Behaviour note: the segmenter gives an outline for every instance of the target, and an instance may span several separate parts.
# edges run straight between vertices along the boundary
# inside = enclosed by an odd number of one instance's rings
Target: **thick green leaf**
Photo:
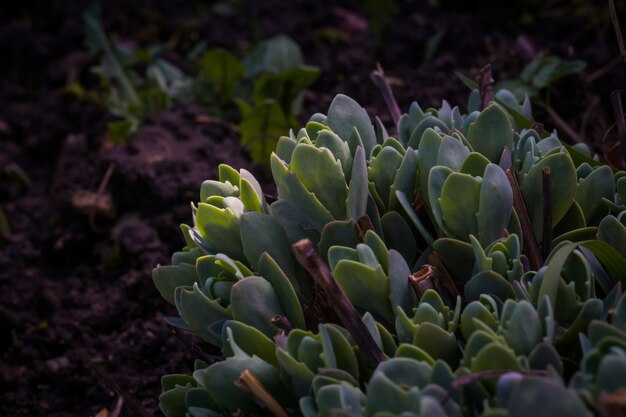
[[[327,224],[324,229],[318,246],[321,255],[328,258],[329,250],[334,246],[338,246],[350,248],[355,248],[360,242],[360,241],[355,222],[351,220],[347,221],[334,221]]]
[[[346,180],[351,179],[351,176],[354,171],[353,162],[353,155],[346,141],[342,140],[337,134],[329,130],[320,130],[314,145],[318,148],[325,148],[331,151],[335,159],[337,159],[340,163]],[[355,154],[354,159],[358,158]]]
[[[305,328],[305,322],[302,309],[292,282],[288,277],[281,269],[276,261],[266,252],[261,257],[259,263],[259,271],[264,278],[271,284],[279,300],[281,307],[289,321],[296,327],[301,328]]]
[[[230,308],[225,308],[220,304],[219,300],[213,300],[206,296],[195,283],[192,287],[179,287],[176,292],[176,306],[182,319],[184,320],[187,326],[208,342],[216,346],[221,347],[221,340],[209,331],[209,326],[216,322],[232,318]],[[230,300],[223,300],[227,302]]]
[[[384,147],[376,157],[372,158],[368,172],[370,181],[373,182],[377,193],[385,207],[388,207],[390,199],[391,186],[393,184],[398,170],[403,161],[403,156],[398,151],[391,147]]]
[[[531,377],[526,377],[516,384],[515,384],[509,396],[509,400],[507,405],[510,417],[526,417],[530,415],[537,417],[550,417],[557,416],[580,417],[592,417],[593,414],[588,410],[581,399],[576,392],[565,388],[560,381],[552,380],[547,378]]]
[[[321,233],[315,227],[297,208],[293,206],[284,199],[280,199],[270,205],[269,212],[272,217],[278,220],[287,235],[289,242],[295,242],[301,239],[307,238],[315,244],[319,242]]]
[[[279,222],[269,215],[257,212],[244,213],[241,217],[241,238],[243,246],[243,250],[253,270],[258,270],[259,266],[259,259],[262,254],[266,252],[278,263],[288,276],[293,276],[295,273],[295,266],[291,247],[284,231]]]
[[[389,211],[381,218],[381,222],[386,245],[389,249],[393,249],[399,252],[407,263],[413,265],[419,253],[416,239],[413,231],[409,225],[401,215],[396,211]]]
[[[222,209],[209,204],[199,203],[196,218],[196,223],[199,231],[206,242],[217,251],[225,254],[234,259],[244,259],[243,247],[240,236],[239,219],[237,215],[229,208]]]
[[[368,190],[368,173],[365,155],[364,151],[362,147],[358,147],[352,165],[352,171],[350,177],[350,183],[347,196],[346,205],[347,210],[346,215],[348,219],[356,220],[366,214]]]
[[[533,227],[536,238],[541,242],[543,235],[543,168],[550,168],[550,192],[552,203],[552,222],[555,226],[565,215],[574,201],[577,189],[577,180],[575,168],[569,155],[563,152],[559,152],[544,157],[532,167],[521,183],[521,190]]]
[[[247,413],[259,413],[262,409],[247,392],[237,387],[235,383],[244,370],[250,371],[270,393],[274,398],[284,402],[288,392],[281,380],[279,370],[258,357],[251,357],[244,354],[238,354],[223,361],[214,364],[205,369],[195,371],[193,375],[196,380],[209,391],[212,397],[223,407],[232,412],[239,409]]]
[[[441,165],[446,166],[457,172],[461,170],[465,160],[470,153],[470,150],[458,140],[450,136],[444,136],[439,147],[437,158],[437,165]]]
[[[611,277],[614,283],[621,282],[623,286],[626,286],[626,259],[613,247],[607,243],[600,240],[590,240],[585,242],[581,243],[582,246],[590,250],[598,259],[603,265]]]
[[[389,270],[388,274],[389,280],[389,300],[395,312],[399,306],[406,314],[417,305],[417,298],[414,292],[410,287],[409,282],[409,278],[411,271],[399,252],[392,249],[389,252]]]
[[[261,277],[256,276],[252,276],[237,282],[231,289],[231,304],[233,319],[237,320],[254,327],[259,330],[267,336],[272,337],[276,334],[278,329],[271,323],[271,319],[277,315],[285,315],[276,292],[268,281]]]
[[[272,155],[271,166],[273,176],[279,192],[280,198],[298,211],[302,217],[320,233],[326,224],[334,219],[331,213],[320,201],[313,193],[306,189],[295,174],[289,172],[287,168],[276,155]],[[282,221],[278,216],[277,220]],[[345,188],[345,181],[343,185]],[[345,202],[345,196],[343,201]]]
[[[439,256],[447,269],[455,279],[461,282],[465,282],[471,278],[473,266],[475,261],[472,249],[472,245],[466,242],[450,238],[439,238],[434,243],[433,248]]]
[[[406,147],[410,147],[414,149],[418,149],[424,136],[423,136],[428,129],[432,129],[434,131],[438,131],[448,135],[449,129],[447,125],[443,122],[434,116],[429,115],[420,121],[420,122],[412,132]]]
[[[481,295],[486,294],[494,295],[502,300],[515,297],[512,285],[504,278],[499,274],[491,270],[486,270],[475,274],[464,286],[465,296],[468,301],[480,300]]]
[[[181,265],[159,266],[153,269],[152,274],[153,281],[162,297],[171,304],[175,304],[175,291],[177,287],[186,286],[191,286],[198,281],[195,265],[187,264],[179,264]]]
[[[276,347],[273,340],[268,337],[253,327],[238,321],[232,320],[225,321],[222,331],[223,349],[224,355],[228,357],[234,356],[235,352],[232,348],[232,342],[235,342],[238,347],[250,356],[257,356],[268,363],[277,367],[278,363],[276,355]]]
[[[478,227],[476,214],[478,213],[481,190],[481,180],[468,175],[453,172],[448,176],[443,185],[441,192],[441,196],[439,200],[441,209],[442,219],[445,226],[454,236],[466,241],[469,240],[469,234],[478,235]]]
[[[491,162],[498,163],[504,149],[507,148],[511,149],[513,144],[514,133],[508,117],[505,111],[499,105],[492,103],[485,109],[480,114],[474,123],[470,126],[467,139],[475,151],[479,152],[488,158]]]
[[[609,215],[602,219],[597,230],[597,239],[608,244],[624,257],[626,257],[626,227],[622,222],[612,215]],[[619,218],[624,219],[623,215]]]
[[[539,303],[546,296],[549,300],[551,305],[555,307],[557,300],[557,295],[559,283],[561,280],[561,274],[568,258],[572,252],[579,245],[576,243],[564,243],[557,251],[551,254],[551,257],[547,265],[547,270],[545,271],[537,299]]]
[[[411,204],[408,200],[405,194],[401,191],[396,191],[396,195],[400,204],[411,221],[415,226],[422,237],[430,247],[432,247],[434,240],[415,212]]]
[[[428,322],[420,325],[415,334],[413,344],[422,349],[434,359],[441,359],[450,364],[454,365],[458,355],[458,351],[457,340],[453,333],[449,333],[437,325]]]
[[[431,207],[431,202],[429,194],[429,187],[428,185],[431,169],[437,165],[437,159],[442,138],[434,129],[427,129],[422,136],[419,146],[417,155],[418,175],[418,183],[419,191],[425,204],[429,207]]]
[[[353,128],[356,128],[360,137],[367,157],[369,157],[376,143],[376,138],[374,128],[366,111],[355,101],[351,98],[342,94],[338,94],[333,100],[328,111],[327,120],[327,125],[342,139],[347,140],[351,136]]]
[[[414,199],[416,194],[417,172],[417,156],[418,152],[408,148],[405,153],[401,164],[397,171],[390,190],[388,207],[389,211],[401,211],[401,205],[400,205],[396,195],[396,191],[403,191],[409,198]]]
[[[596,225],[608,212],[608,208],[602,203],[602,198],[612,199],[615,193],[615,184],[612,170],[606,165],[596,169],[586,177],[580,180],[576,196],[576,200],[580,206],[585,216],[587,225]]]
[[[394,323],[394,316],[389,301],[389,281],[381,266],[375,267],[369,267],[361,263],[347,260],[343,260],[338,262],[333,272],[335,278],[353,304],[358,308],[364,311],[368,311],[375,315],[377,320],[383,319],[387,324]]]
[[[480,189],[479,209],[476,215],[478,226],[478,234],[480,242],[484,247],[503,236],[503,231],[507,226],[509,222],[513,205],[513,196],[511,188],[505,173],[500,167],[494,164],[489,164],[486,168]]]

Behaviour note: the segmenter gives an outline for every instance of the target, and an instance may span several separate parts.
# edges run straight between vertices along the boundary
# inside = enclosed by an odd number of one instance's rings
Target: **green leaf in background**
[[[276,145],[276,139],[286,133],[289,129],[289,123],[286,116],[278,102],[274,100],[268,99],[257,105],[250,107],[246,104],[239,102],[242,113],[242,120],[240,124],[241,142],[249,152],[252,159],[255,163],[262,164],[267,162]]]
[[[283,35],[279,35],[262,42],[250,53],[244,61],[245,72],[247,77],[253,77],[265,72],[272,73],[280,73],[304,64],[302,53],[300,48],[290,37]]]
[[[281,106],[284,112],[289,115],[298,115],[302,109],[303,92],[307,88],[316,80],[320,72],[318,68],[307,66],[299,66],[280,73],[263,73],[257,80],[254,85],[253,102],[258,102],[269,98],[277,101]]]
[[[201,60],[198,82],[202,86],[205,82],[218,98],[219,102],[224,104],[232,100],[234,96],[234,89],[243,77],[244,73],[244,67],[242,62],[229,52],[221,49],[213,49],[204,53]]]

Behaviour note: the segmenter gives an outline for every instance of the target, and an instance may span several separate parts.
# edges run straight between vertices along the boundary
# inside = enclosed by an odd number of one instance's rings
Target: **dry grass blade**
[[[621,99],[621,94],[620,90],[614,90],[611,94],[611,99],[616,120],[617,131],[618,135],[619,143],[621,144],[622,150],[623,158],[626,164],[626,121],[623,107]]]
[[[519,218],[524,238],[524,252],[528,258],[531,269],[537,271],[543,264],[543,257],[532,226],[517,180],[514,173],[509,168],[505,172],[508,180],[513,192],[513,206]]]
[[[624,44],[624,40],[623,38],[615,5],[614,0],[609,0],[609,9],[611,21],[615,32],[620,53],[620,55],[624,60],[626,64],[626,48]]]
[[[336,281],[326,263],[317,252],[312,242],[307,239],[302,239],[293,245],[294,252],[297,260],[304,268],[312,278],[320,292],[319,296],[326,300],[327,304],[339,321],[350,333],[360,348],[368,365],[374,369],[381,362],[385,360],[385,356],[366,327],[361,318],[343,290]]]
[[[397,129],[399,129],[399,121],[402,113],[401,112],[391,88],[384,75],[384,72],[380,64],[378,64],[376,69],[372,74],[374,80],[377,85],[381,91],[386,104],[391,114],[391,116]]]
[[[248,370],[244,370],[235,384],[245,390],[253,396],[256,402],[262,406],[267,407],[276,417],[289,417],[289,414],[285,410],[267,390],[257,378]]]

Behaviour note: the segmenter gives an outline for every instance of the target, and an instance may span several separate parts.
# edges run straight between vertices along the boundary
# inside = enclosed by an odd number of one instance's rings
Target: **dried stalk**
[[[550,105],[544,107],[550,117],[560,130],[564,131],[573,141],[579,143],[583,143],[584,139],[559,115]]]
[[[608,0],[611,21],[615,32],[620,53],[620,55],[626,63],[626,48],[624,42],[623,35],[622,35],[618,17],[614,2],[614,0]]]
[[[377,68],[372,74],[374,80],[381,92],[385,102],[389,110],[394,123],[398,132],[399,132],[399,121],[401,116],[401,112],[398,105],[394,95],[389,84],[385,78],[383,70],[379,62]]]
[[[514,174],[510,169],[506,169],[506,175],[513,192],[513,206],[519,218],[524,238],[524,252],[528,258],[531,269],[537,271],[543,264],[543,257],[533,230],[531,222],[523,200],[522,194]]]
[[[347,297],[343,289],[339,286],[325,262],[316,251],[312,242],[307,239],[302,239],[293,245],[294,252],[297,260],[309,274],[315,283],[321,298],[325,300],[327,304],[339,321],[351,334],[364,354],[367,364],[373,368],[386,359],[378,346],[362,321],[355,308]]]
[[[374,230],[374,227],[368,215],[364,215],[364,216],[359,217],[356,222],[356,224],[360,240],[363,241],[368,230]]]
[[[248,370],[244,370],[236,382],[235,385],[245,390],[252,395],[252,396],[258,404],[269,409],[276,417],[289,417],[289,414],[285,410],[273,397],[256,377]]]
[[[277,315],[273,317],[272,317],[271,321],[276,327],[285,332],[285,334],[288,334],[295,328],[288,319],[287,317],[281,315]]]
[[[552,244],[552,203],[551,180],[551,171],[549,167],[545,167],[542,171],[543,199],[543,227],[542,252],[545,260],[550,252]]]
[[[624,115],[624,111],[621,98],[621,94],[620,90],[614,90],[611,94],[611,99],[615,116],[617,129],[618,138],[622,148],[622,153],[625,165],[626,163],[626,120]]]
[[[479,87],[479,91],[481,103],[481,110],[486,108],[494,99],[493,90],[494,80],[492,76],[491,70],[491,66],[492,65],[488,64],[481,68],[478,75],[475,78],[478,83]]]
[[[456,303],[456,299],[460,294],[454,283],[439,259],[437,255],[433,252],[429,257],[429,262],[439,265],[435,266],[430,264],[425,265],[409,277],[409,282],[419,300],[427,290],[434,290],[439,294],[446,305],[452,306]]]
[[[603,392],[600,396],[598,406],[601,417],[626,417],[626,388],[620,388],[611,393]]]

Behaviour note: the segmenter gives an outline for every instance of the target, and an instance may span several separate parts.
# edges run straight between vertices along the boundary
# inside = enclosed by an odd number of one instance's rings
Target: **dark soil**
[[[107,111],[65,93],[64,86],[77,79],[92,87],[95,82],[88,69],[95,62],[84,52],[81,14],[87,2],[27,1],[0,11],[0,206],[8,219],[10,234],[0,238],[0,416],[105,416],[121,395],[125,400],[120,415],[158,415],[159,377],[166,373],[189,372],[202,346],[193,337],[174,332],[162,319],[174,309],[161,299],[152,284],[150,270],[183,245],[177,225],[191,222],[189,201],[196,201],[201,181],[215,176],[219,162],[252,170],[268,185],[268,175],[251,164],[239,145],[236,132],[228,125],[205,117],[206,109],[182,104],[152,119],[127,144],[113,145],[106,136]],[[119,0],[104,4],[104,21],[109,33],[144,44],[177,40],[166,56],[184,67],[183,53],[200,39],[238,51],[249,47],[257,37],[287,32],[301,44],[307,63],[319,66],[323,73],[306,97],[305,119],[316,111],[325,111],[336,92],[352,96],[392,127],[381,97],[369,76],[378,61],[391,79],[402,110],[416,99],[425,107],[439,105],[442,97],[464,108],[467,90],[453,73],[457,70],[472,76],[483,65],[491,61],[496,79],[514,78],[533,56],[544,52],[587,61],[585,72],[562,81],[553,91],[552,100],[563,120],[600,152],[608,148],[601,141],[613,121],[609,93],[617,87],[626,92],[626,65],[622,61],[590,82],[588,77],[620,54],[604,5],[579,16],[582,2],[553,2],[548,10],[537,10],[526,24],[506,10],[483,10],[475,14],[444,12],[421,2],[400,2],[400,12],[377,45],[367,28],[368,17],[357,0],[319,6],[319,2],[240,1],[240,11],[231,17],[215,16],[198,2],[145,0],[130,3]],[[427,42],[437,30],[446,30],[430,61],[424,61]],[[563,128],[540,109],[535,116],[549,128]],[[21,170],[28,176],[26,185],[16,179]],[[89,201],[100,188],[96,205]]]

